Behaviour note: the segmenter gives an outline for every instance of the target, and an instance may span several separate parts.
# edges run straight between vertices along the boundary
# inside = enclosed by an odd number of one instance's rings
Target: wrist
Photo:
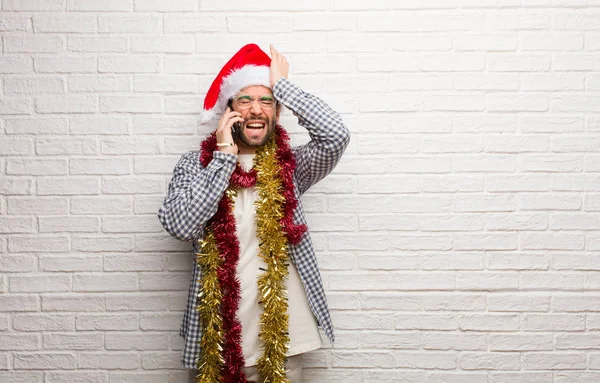
[[[223,147],[219,147],[218,150],[223,153],[235,155],[237,156],[237,150],[236,146],[221,146]]]
[[[284,78],[284,76],[278,76],[277,78],[273,78],[271,81],[271,88],[273,89],[282,78]]]

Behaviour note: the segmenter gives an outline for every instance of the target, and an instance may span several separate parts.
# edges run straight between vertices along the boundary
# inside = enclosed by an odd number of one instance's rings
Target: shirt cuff
[[[297,97],[304,92],[296,85],[290,82],[288,79],[282,77],[278,80],[273,88],[273,92],[276,98],[284,104],[286,105],[292,103]]]
[[[213,151],[213,159],[215,159],[225,162],[223,163],[235,164],[237,160],[237,156],[233,154],[227,153],[222,152],[218,150],[214,150],[216,151]]]
[[[234,170],[236,165],[237,160],[237,156],[233,154],[225,153],[218,150],[214,150],[213,153],[213,158],[207,167],[206,170],[214,172],[220,170],[226,172],[226,176],[229,177]]]

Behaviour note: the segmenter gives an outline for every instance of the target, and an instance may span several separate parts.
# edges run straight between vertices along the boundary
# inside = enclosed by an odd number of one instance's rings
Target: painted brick
[[[174,35],[168,35],[164,36],[131,36],[131,42],[132,52],[137,53],[194,53],[195,45],[195,41],[194,36],[182,35],[178,36]]]
[[[6,94],[24,94],[47,93],[65,93],[64,80],[58,77],[17,77],[9,78],[4,81],[4,89]]]
[[[126,37],[82,37],[75,35],[73,36],[68,36],[67,45],[68,50],[74,52],[127,52],[128,41]],[[90,3],[83,0],[76,0],[83,6],[94,6],[96,3]],[[119,2],[112,0],[115,5],[123,4],[123,2]],[[103,2],[102,5],[106,4],[108,2]]]
[[[81,333],[65,333],[43,334],[43,348],[49,350],[95,350],[102,349],[104,341],[103,334],[89,333],[79,332]]]
[[[33,26],[34,32],[39,33],[49,32],[54,33],[93,33],[97,31],[97,18],[93,15],[77,14],[65,16],[66,15],[55,15],[35,14],[33,17]]]
[[[78,356],[78,367],[82,369],[132,370],[137,369],[141,366],[140,362],[140,358],[137,353],[105,352],[80,352]]]
[[[3,311],[8,312],[26,312],[35,311],[39,310],[40,304],[40,297],[38,296],[27,294],[4,294],[0,296],[0,305],[2,303]]]
[[[78,92],[126,92],[131,89],[129,77],[125,75],[74,75],[69,78],[68,86],[69,91]]]
[[[112,251],[125,252],[133,250],[133,239],[128,236],[92,236],[74,235],[72,238],[72,249],[79,251]]]
[[[69,96],[56,96],[50,97],[46,96],[37,98],[36,103],[36,111],[39,113],[91,113],[96,111],[96,98],[93,96]]]
[[[40,256],[39,263],[40,270],[45,271],[102,271],[102,257],[97,255],[90,255],[86,254],[78,255],[75,252],[69,255]],[[91,222],[97,222],[95,218],[91,217]],[[86,220],[85,222],[90,222],[90,220]],[[77,220],[73,221],[77,224]]]
[[[75,315],[53,314],[20,314],[13,317],[14,321],[13,326],[15,330],[20,331],[32,332],[51,331],[62,331],[66,332],[75,331]]]
[[[39,177],[37,183],[38,195],[84,195],[99,194],[100,190],[100,184],[98,179],[94,178],[72,177],[55,177],[51,178],[45,177]]]
[[[99,16],[98,19],[99,32],[104,33],[146,33],[159,32],[162,27],[162,18],[157,14],[152,14],[151,13],[138,15],[132,14],[112,15],[108,14]]]
[[[19,275],[10,276],[9,284],[11,292],[64,292],[69,291],[71,284],[71,276],[56,274],[54,275],[41,275],[37,276]]]
[[[162,311],[166,310],[167,304],[167,295],[152,295],[136,293],[124,294],[111,293],[106,295],[106,311]]]
[[[47,373],[46,378],[47,383],[60,383],[65,382],[72,383],[79,382],[83,380],[87,382],[94,383],[108,383],[108,373],[104,372],[93,372],[87,371],[83,372],[51,372]]]
[[[87,138],[79,139],[49,138],[46,139],[42,138],[35,141],[36,147],[36,152],[41,155],[73,155],[94,154],[98,153],[98,147],[96,140]]]
[[[68,130],[68,121],[66,118],[54,117],[49,118],[36,116],[32,118],[6,119],[5,122],[5,129],[7,134],[67,134]]]
[[[88,197],[71,197],[71,213],[76,215],[95,214],[121,214],[130,213],[132,204],[130,200],[127,196],[90,196]]]
[[[41,235],[33,235],[29,236],[13,236],[9,238],[8,249],[12,252],[23,252],[40,251],[40,244],[43,243],[43,248],[45,252],[64,252],[70,250],[70,238],[66,235],[43,236]]]
[[[100,311],[104,311],[104,300],[103,296],[99,296],[76,294],[50,294],[42,296],[42,311],[66,311],[77,312]]]
[[[156,96],[100,96],[100,112],[104,113],[117,112],[124,113],[122,112],[139,113],[157,113],[162,111],[164,103],[162,97]]]
[[[32,108],[32,100],[28,98],[18,97],[5,97],[2,99],[0,99],[0,113],[4,115],[27,115],[31,114]]]
[[[7,255],[5,256],[0,256],[0,268],[5,271],[10,272],[32,272],[36,270],[37,258],[33,255]]]
[[[18,55],[6,55],[0,58],[0,73],[27,73],[33,71],[33,60],[29,57],[25,57]]]
[[[70,370],[76,368],[76,357],[72,353],[56,352],[50,352],[46,353],[13,353],[13,365],[15,370],[42,370],[63,369]]]
[[[100,231],[100,221],[98,217],[82,217],[64,216],[62,217],[39,217],[39,223],[40,233],[49,233],[72,232],[95,232]]]
[[[20,334],[16,335],[10,334],[0,334],[0,338],[1,342],[0,351],[17,351],[36,350],[39,346],[40,342],[40,338],[38,334]]]
[[[103,73],[155,73],[160,71],[161,61],[160,56],[154,55],[117,55],[113,56],[98,56],[98,72]]]
[[[13,233],[34,233],[34,221],[32,217],[20,217],[0,216],[0,233],[4,234]]]
[[[199,125],[204,98],[218,70],[241,45],[240,35],[267,50],[271,43],[289,58],[291,80],[338,111],[352,133],[350,144],[334,172],[302,196],[336,331],[336,348],[327,345],[304,356],[304,380],[329,383],[402,382],[411,383],[600,382],[597,332],[600,328],[600,231],[596,212],[600,211],[600,107],[600,26],[597,0],[428,0],[415,2],[347,0],[251,3],[187,0],[0,0],[1,49],[0,152],[0,300],[0,382],[160,383],[189,381],[189,373],[179,367],[184,342],[178,334],[187,300],[193,258],[191,245],[166,234],[155,216],[166,195],[175,164],[183,153],[194,149],[214,127]],[[280,122],[290,133],[292,146],[307,144],[311,138],[292,111],[284,109]]]
[[[108,174],[112,175],[129,174],[131,173],[131,161],[126,158],[94,158],[86,157],[82,158],[72,157],[69,164],[70,173],[76,175],[101,175]]]
[[[73,278],[73,290],[77,292],[94,292],[117,291],[134,291],[138,289],[138,279],[135,274],[123,273],[112,273],[90,274],[75,274]]]
[[[12,383],[39,383],[43,382],[44,376],[44,372],[15,371],[0,371],[0,378]]]
[[[136,334],[122,333],[107,333],[105,337],[105,346],[107,350],[139,350],[143,351],[156,350],[167,350],[168,346],[168,335],[165,333],[155,333],[147,332],[145,333]]]
[[[45,36],[42,35],[38,36],[23,36],[19,37],[15,36],[4,36],[4,51],[8,53],[13,53],[17,52],[24,53],[56,53],[63,52],[66,44],[66,40],[64,36]]]

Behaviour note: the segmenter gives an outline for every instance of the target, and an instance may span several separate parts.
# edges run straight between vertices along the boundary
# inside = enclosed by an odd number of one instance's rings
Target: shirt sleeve
[[[301,88],[284,78],[280,78],[276,83],[273,89],[276,98],[297,116],[299,124],[308,130],[310,141],[294,150],[296,157],[296,178],[299,193],[302,194],[310,187],[322,179],[332,171],[338,163],[350,140],[350,133],[339,114],[317,97],[304,92]]]
[[[228,186],[230,177],[235,168],[236,156],[218,151],[213,152],[213,159],[205,169],[200,162],[198,151],[191,151],[184,154],[175,166],[169,186],[167,195],[157,213],[159,219],[165,230],[172,236],[183,241],[189,242],[201,238],[205,223],[217,212],[218,204]]]

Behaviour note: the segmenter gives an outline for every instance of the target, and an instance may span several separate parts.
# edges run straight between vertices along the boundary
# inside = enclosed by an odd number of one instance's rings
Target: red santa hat
[[[270,68],[271,58],[255,44],[248,44],[240,49],[223,67],[214,80],[206,95],[204,102],[204,108],[200,124],[207,125],[213,123],[225,110],[229,100],[245,87],[253,85],[262,85],[271,89],[270,80]]]

